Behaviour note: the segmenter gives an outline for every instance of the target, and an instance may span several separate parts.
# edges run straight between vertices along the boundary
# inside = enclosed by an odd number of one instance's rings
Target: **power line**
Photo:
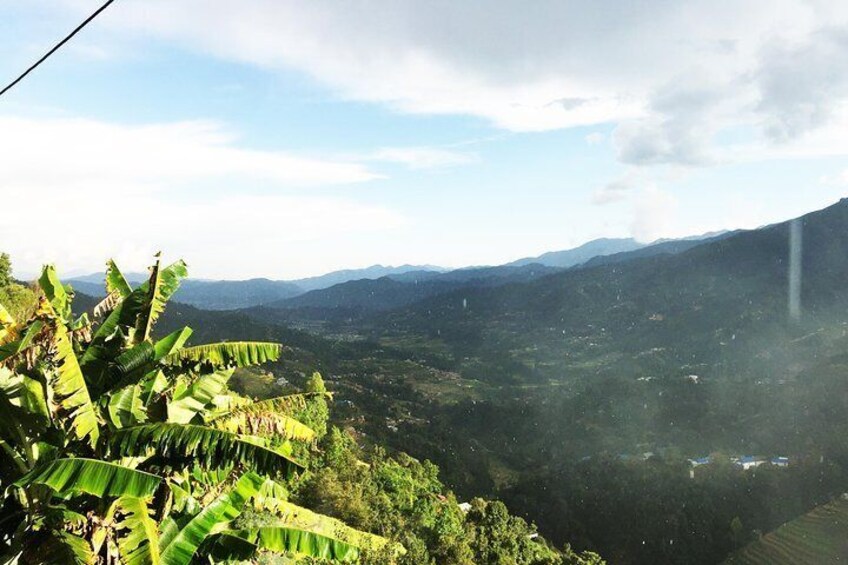
[[[51,49],[17,78],[0,91],[0,97],[17,84],[55,52],[65,44],[109,6],[115,0],[108,0],[97,10],[78,26],[74,30]]]

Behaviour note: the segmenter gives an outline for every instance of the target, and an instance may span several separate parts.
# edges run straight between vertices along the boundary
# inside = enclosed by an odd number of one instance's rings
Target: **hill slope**
[[[378,265],[374,265],[360,269],[349,269],[336,271],[318,276],[293,280],[291,282],[305,292],[326,288],[350,281],[356,281],[364,279],[370,280],[403,275],[411,273],[439,273],[445,270],[439,267],[428,265],[419,266],[415,265],[404,265],[397,267]]]
[[[266,279],[252,279],[240,281],[215,281],[193,280],[185,281],[176,294],[174,300],[187,304],[211,310],[239,309],[268,303],[301,294],[302,290],[294,284],[283,281],[274,281]],[[70,279],[70,284],[78,291],[91,296],[101,296],[105,295],[103,275],[93,275],[82,279]],[[131,282],[137,285],[139,277],[132,277]]]
[[[817,565],[829,563],[848,563],[848,499],[842,498],[817,508],[785,524],[748,545],[725,561],[725,565]]]
[[[557,271],[557,269],[536,264],[519,267],[510,266],[462,269],[441,273],[416,271],[372,280],[366,279],[350,281],[324,289],[315,290],[295,297],[268,304],[270,308],[289,309],[310,309],[378,312],[401,308],[430,297],[461,288],[495,286],[534,279]]]
[[[795,374],[841,338],[841,327],[848,304],[843,282],[848,279],[848,202],[843,200],[827,209],[804,216],[803,282],[802,289],[803,318],[800,324],[790,324],[787,315],[788,222],[711,241],[674,255],[662,255],[558,273],[527,282],[491,288],[468,288],[443,294],[372,320],[369,336],[379,339],[398,335],[438,341],[455,359],[508,357],[526,374],[543,380],[623,371],[635,377],[653,374],[658,367],[714,376],[724,375],[731,370],[744,370],[748,375]],[[821,331],[814,340],[800,340],[804,335]]]

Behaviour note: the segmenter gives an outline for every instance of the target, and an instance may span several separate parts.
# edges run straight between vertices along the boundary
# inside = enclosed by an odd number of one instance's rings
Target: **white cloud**
[[[336,196],[292,193],[293,188],[364,181],[377,177],[361,164],[308,159],[283,153],[244,149],[220,125],[204,122],[171,123],[141,126],[125,126],[91,120],[35,120],[0,117],[0,153],[5,157],[0,176],[3,205],[0,238],[4,250],[12,254],[19,272],[35,272],[45,260],[92,271],[100,268],[107,257],[117,256],[137,267],[143,266],[160,247],[172,256],[179,255],[198,267],[194,275],[219,277],[299,274],[320,271],[319,260],[292,243],[338,240],[354,234],[392,230],[404,225],[405,218],[389,208]]]
[[[240,2],[200,0],[126,0],[103,19],[119,30],[131,29],[176,41],[198,51],[270,69],[300,69],[346,98],[383,103],[403,112],[481,116],[498,127],[515,131],[540,131],[580,125],[627,122],[617,134],[622,160],[637,163],[679,162],[698,165],[708,163],[710,139],[721,128],[742,124],[792,134],[827,120],[827,106],[846,97],[839,65],[848,50],[837,32],[822,32],[826,28],[837,29],[848,21],[846,3],[811,0],[694,0],[687,2],[573,1],[541,0],[530,5],[520,0],[495,0],[484,3],[412,0],[377,3],[334,3],[287,0],[244,0]],[[663,107],[663,100],[682,90],[679,84],[704,73],[711,81],[698,92],[721,97]],[[798,87],[787,86],[786,77],[803,78]],[[81,0],[63,0],[83,11]],[[800,109],[800,124],[789,123]]]
[[[845,63],[848,52],[848,31],[844,28],[824,27],[803,40],[788,44],[774,40],[764,48],[760,66],[755,77],[761,96],[757,109],[763,114],[765,134],[777,141],[792,140],[807,132],[828,124],[835,108],[848,99],[848,74]]]
[[[431,147],[391,147],[379,149],[368,158],[375,161],[394,162],[405,165],[412,169],[419,169],[440,168],[470,163],[477,160],[477,156],[469,153]]]
[[[631,233],[634,238],[641,242],[651,242],[663,237],[681,235],[676,224],[676,218],[678,207],[678,199],[670,193],[653,186],[641,190],[634,203]]]
[[[732,97],[742,95],[718,80],[708,81],[701,77],[680,77],[671,84],[657,91],[650,99],[650,115],[638,119],[621,121],[613,133],[613,144],[620,162],[637,165],[677,164],[690,166],[711,164],[715,162],[712,139],[722,127],[734,122],[728,118],[736,113],[738,100]]]
[[[360,164],[302,157],[282,152],[250,150],[237,145],[235,136],[217,122],[197,121],[128,126],[87,119],[58,119],[40,120],[0,116],[0,152],[4,157],[4,165],[0,170],[0,183],[23,179],[42,182],[69,181],[92,178],[115,181],[132,179],[133,183],[199,179],[235,175],[293,186],[301,186],[354,183],[381,178]]]

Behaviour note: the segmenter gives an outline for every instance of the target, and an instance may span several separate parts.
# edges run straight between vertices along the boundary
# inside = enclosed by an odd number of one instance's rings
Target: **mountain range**
[[[579,270],[603,264],[610,264],[659,255],[673,255],[707,242],[718,240],[728,236],[729,232],[676,240],[664,240],[648,245],[642,245],[631,239],[607,239],[595,240],[572,250],[553,252],[495,267],[473,267],[448,271],[416,271],[367,280],[353,280],[265,304],[267,307],[288,311],[283,315],[288,319],[300,317],[311,318],[327,316],[333,317],[343,309],[347,315],[363,312],[387,311],[415,303],[429,297],[466,288],[488,288],[527,282],[565,270]]]
[[[176,301],[210,310],[224,310],[244,308],[266,304],[292,297],[314,290],[326,288],[343,282],[417,273],[441,272],[441,268],[427,265],[423,266],[405,265],[398,267],[375,265],[362,269],[355,269],[336,271],[324,275],[288,281],[271,280],[266,278],[258,278],[246,280],[214,280],[192,279],[185,281],[175,297]],[[104,296],[104,273],[94,273],[67,279],[77,291],[92,296]],[[148,279],[145,273],[129,272],[124,275],[130,283],[138,283]]]
[[[600,238],[588,242],[572,249],[548,252],[538,256],[523,258],[506,264],[512,266],[522,266],[532,264],[540,264],[552,267],[566,268],[581,264],[595,257],[609,255],[636,250],[648,246],[631,238]]]
[[[520,425],[540,430],[524,446],[502,445],[515,431],[490,422],[474,438],[519,469],[531,448],[549,454],[554,444],[565,459],[603,450],[658,449],[673,445],[694,456],[718,449],[802,453],[817,441],[806,432],[833,425],[809,407],[825,402],[842,402],[839,395],[828,394],[811,399],[808,392],[818,389],[817,379],[848,351],[848,293],[843,292],[848,275],[848,199],[827,208],[798,218],[803,234],[800,320],[790,316],[788,303],[789,221],[752,230],[723,233],[695,242],[667,242],[593,260],[571,268],[523,274],[524,280],[472,278],[473,283],[450,283],[439,273],[415,284],[382,279],[346,283],[247,311],[256,320],[267,323],[289,323],[335,339],[339,336],[405,351],[406,358],[455,376],[449,396],[497,403],[501,421],[516,425],[507,415],[521,408]],[[416,392],[433,401],[431,384]],[[455,415],[461,423],[480,406]],[[528,266],[494,268],[498,274],[508,269],[532,269]],[[680,388],[683,382],[698,383],[698,388]]]
[[[677,240],[663,240],[648,245],[639,243],[632,239],[600,239],[591,241],[574,249],[546,253],[536,257],[522,259],[500,266],[472,267],[450,270],[431,265],[403,265],[398,267],[375,265],[366,268],[335,271],[319,276],[285,281],[260,278],[245,280],[214,280],[192,279],[183,284],[175,297],[176,301],[210,310],[223,310],[267,306],[282,310],[309,312],[314,310],[341,309],[352,312],[365,311],[385,311],[411,304],[428,297],[466,287],[491,287],[528,281],[566,269],[582,268],[603,262],[615,262],[659,254],[677,253],[719,236],[707,235]],[[91,296],[101,296],[105,293],[102,272],[68,279],[76,290]],[[124,275],[133,284],[147,279],[147,274],[130,272]]]

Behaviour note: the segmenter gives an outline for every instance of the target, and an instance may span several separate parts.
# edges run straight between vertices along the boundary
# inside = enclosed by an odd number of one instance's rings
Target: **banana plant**
[[[292,456],[292,442],[314,444],[315,432],[291,414],[314,399],[308,393],[255,402],[227,389],[233,370],[280,359],[282,346],[264,342],[232,342],[187,346],[193,331],[187,327],[156,339],[155,326],[188,271],[182,260],[162,268],[158,256],[147,281],[133,288],[113,261],[106,263],[106,296],[89,315],[75,317],[72,310],[73,288],[61,283],[54,267],[46,265],[40,278],[39,308],[29,320],[15,321],[0,304],[0,489],[3,497],[0,512],[0,563],[106,563],[183,565],[222,554],[250,556],[263,551],[338,561],[358,560],[362,548],[385,547],[389,540],[351,529],[340,522],[288,503],[286,485],[304,471],[306,464]],[[274,517],[261,528],[247,528],[236,521],[247,507]]]

